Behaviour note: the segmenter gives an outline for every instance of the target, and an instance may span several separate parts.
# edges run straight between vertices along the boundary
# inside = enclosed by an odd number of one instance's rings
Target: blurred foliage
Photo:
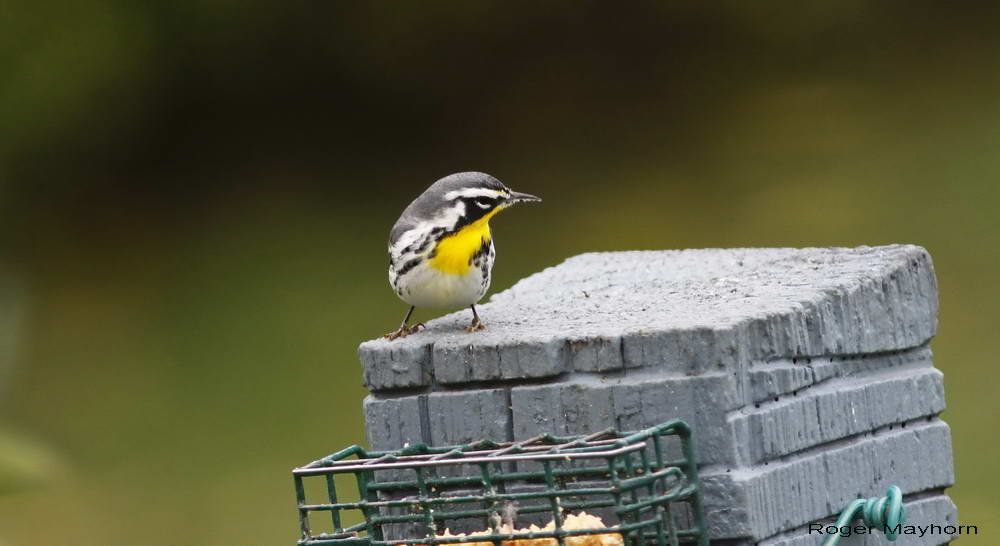
[[[44,486],[65,477],[65,468],[63,462],[48,448],[11,431],[0,429],[0,479],[0,495],[18,492],[28,488]]]
[[[1000,6],[988,3],[897,2],[614,4],[556,2],[502,9],[499,2],[246,3],[209,0],[190,2],[0,2],[0,252],[24,290],[16,359],[0,391],[0,422],[14,431],[0,440],[0,461],[63,461],[31,468],[52,478],[0,494],[0,540],[15,544],[168,544],[291,544],[297,534],[289,469],[363,438],[356,344],[392,328],[405,309],[386,286],[384,239],[398,212],[432,180],[454,171],[484,170],[546,202],[506,213],[494,222],[499,254],[494,290],[581,251],[609,249],[917,243],[931,250],[940,279],[942,306],[935,362],[945,371],[959,485],[952,490],[964,524],[979,524],[986,537],[1000,526],[1000,480],[991,468],[1000,440],[982,429],[998,417],[1000,384],[982,378],[994,365],[993,320],[1000,298],[996,284],[1000,157],[995,150],[1000,132]]]

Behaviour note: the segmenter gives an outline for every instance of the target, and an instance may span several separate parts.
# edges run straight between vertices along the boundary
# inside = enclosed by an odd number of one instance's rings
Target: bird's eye
[[[476,200],[475,202],[477,206],[481,208],[486,209],[490,207],[489,203],[480,200]]]

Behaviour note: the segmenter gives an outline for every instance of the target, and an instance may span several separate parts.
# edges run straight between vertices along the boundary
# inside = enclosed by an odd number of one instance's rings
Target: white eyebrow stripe
[[[471,198],[472,197],[490,197],[495,198],[504,195],[502,192],[495,190],[484,188],[466,188],[468,189],[456,190],[448,192],[444,195],[444,199],[449,201],[459,197]]]

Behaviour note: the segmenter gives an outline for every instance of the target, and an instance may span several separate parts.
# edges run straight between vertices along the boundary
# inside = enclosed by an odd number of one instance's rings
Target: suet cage
[[[690,427],[678,419],[637,432],[623,433],[610,429],[584,436],[562,437],[545,434],[521,441],[501,443],[485,440],[464,445],[436,447],[422,443],[409,445],[397,451],[371,452],[355,445],[293,471],[301,530],[300,546],[432,546],[462,543],[479,546],[584,546],[589,537],[615,537],[624,546],[708,544],[697,467]],[[601,518],[602,526],[571,525],[573,518],[591,518],[584,511]]]

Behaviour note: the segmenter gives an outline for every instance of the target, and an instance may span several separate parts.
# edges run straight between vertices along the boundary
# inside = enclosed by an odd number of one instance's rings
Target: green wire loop
[[[889,541],[894,541],[899,537],[895,530],[899,526],[907,522],[907,512],[902,500],[902,492],[898,486],[893,485],[888,488],[886,496],[854,500],[844,509],[835,525],[839,529],[849,526],[859,514],[865,526],[882,530]],[[821,546],[835,546],[840,542],[841,534],[831,534],[824,541]]]

